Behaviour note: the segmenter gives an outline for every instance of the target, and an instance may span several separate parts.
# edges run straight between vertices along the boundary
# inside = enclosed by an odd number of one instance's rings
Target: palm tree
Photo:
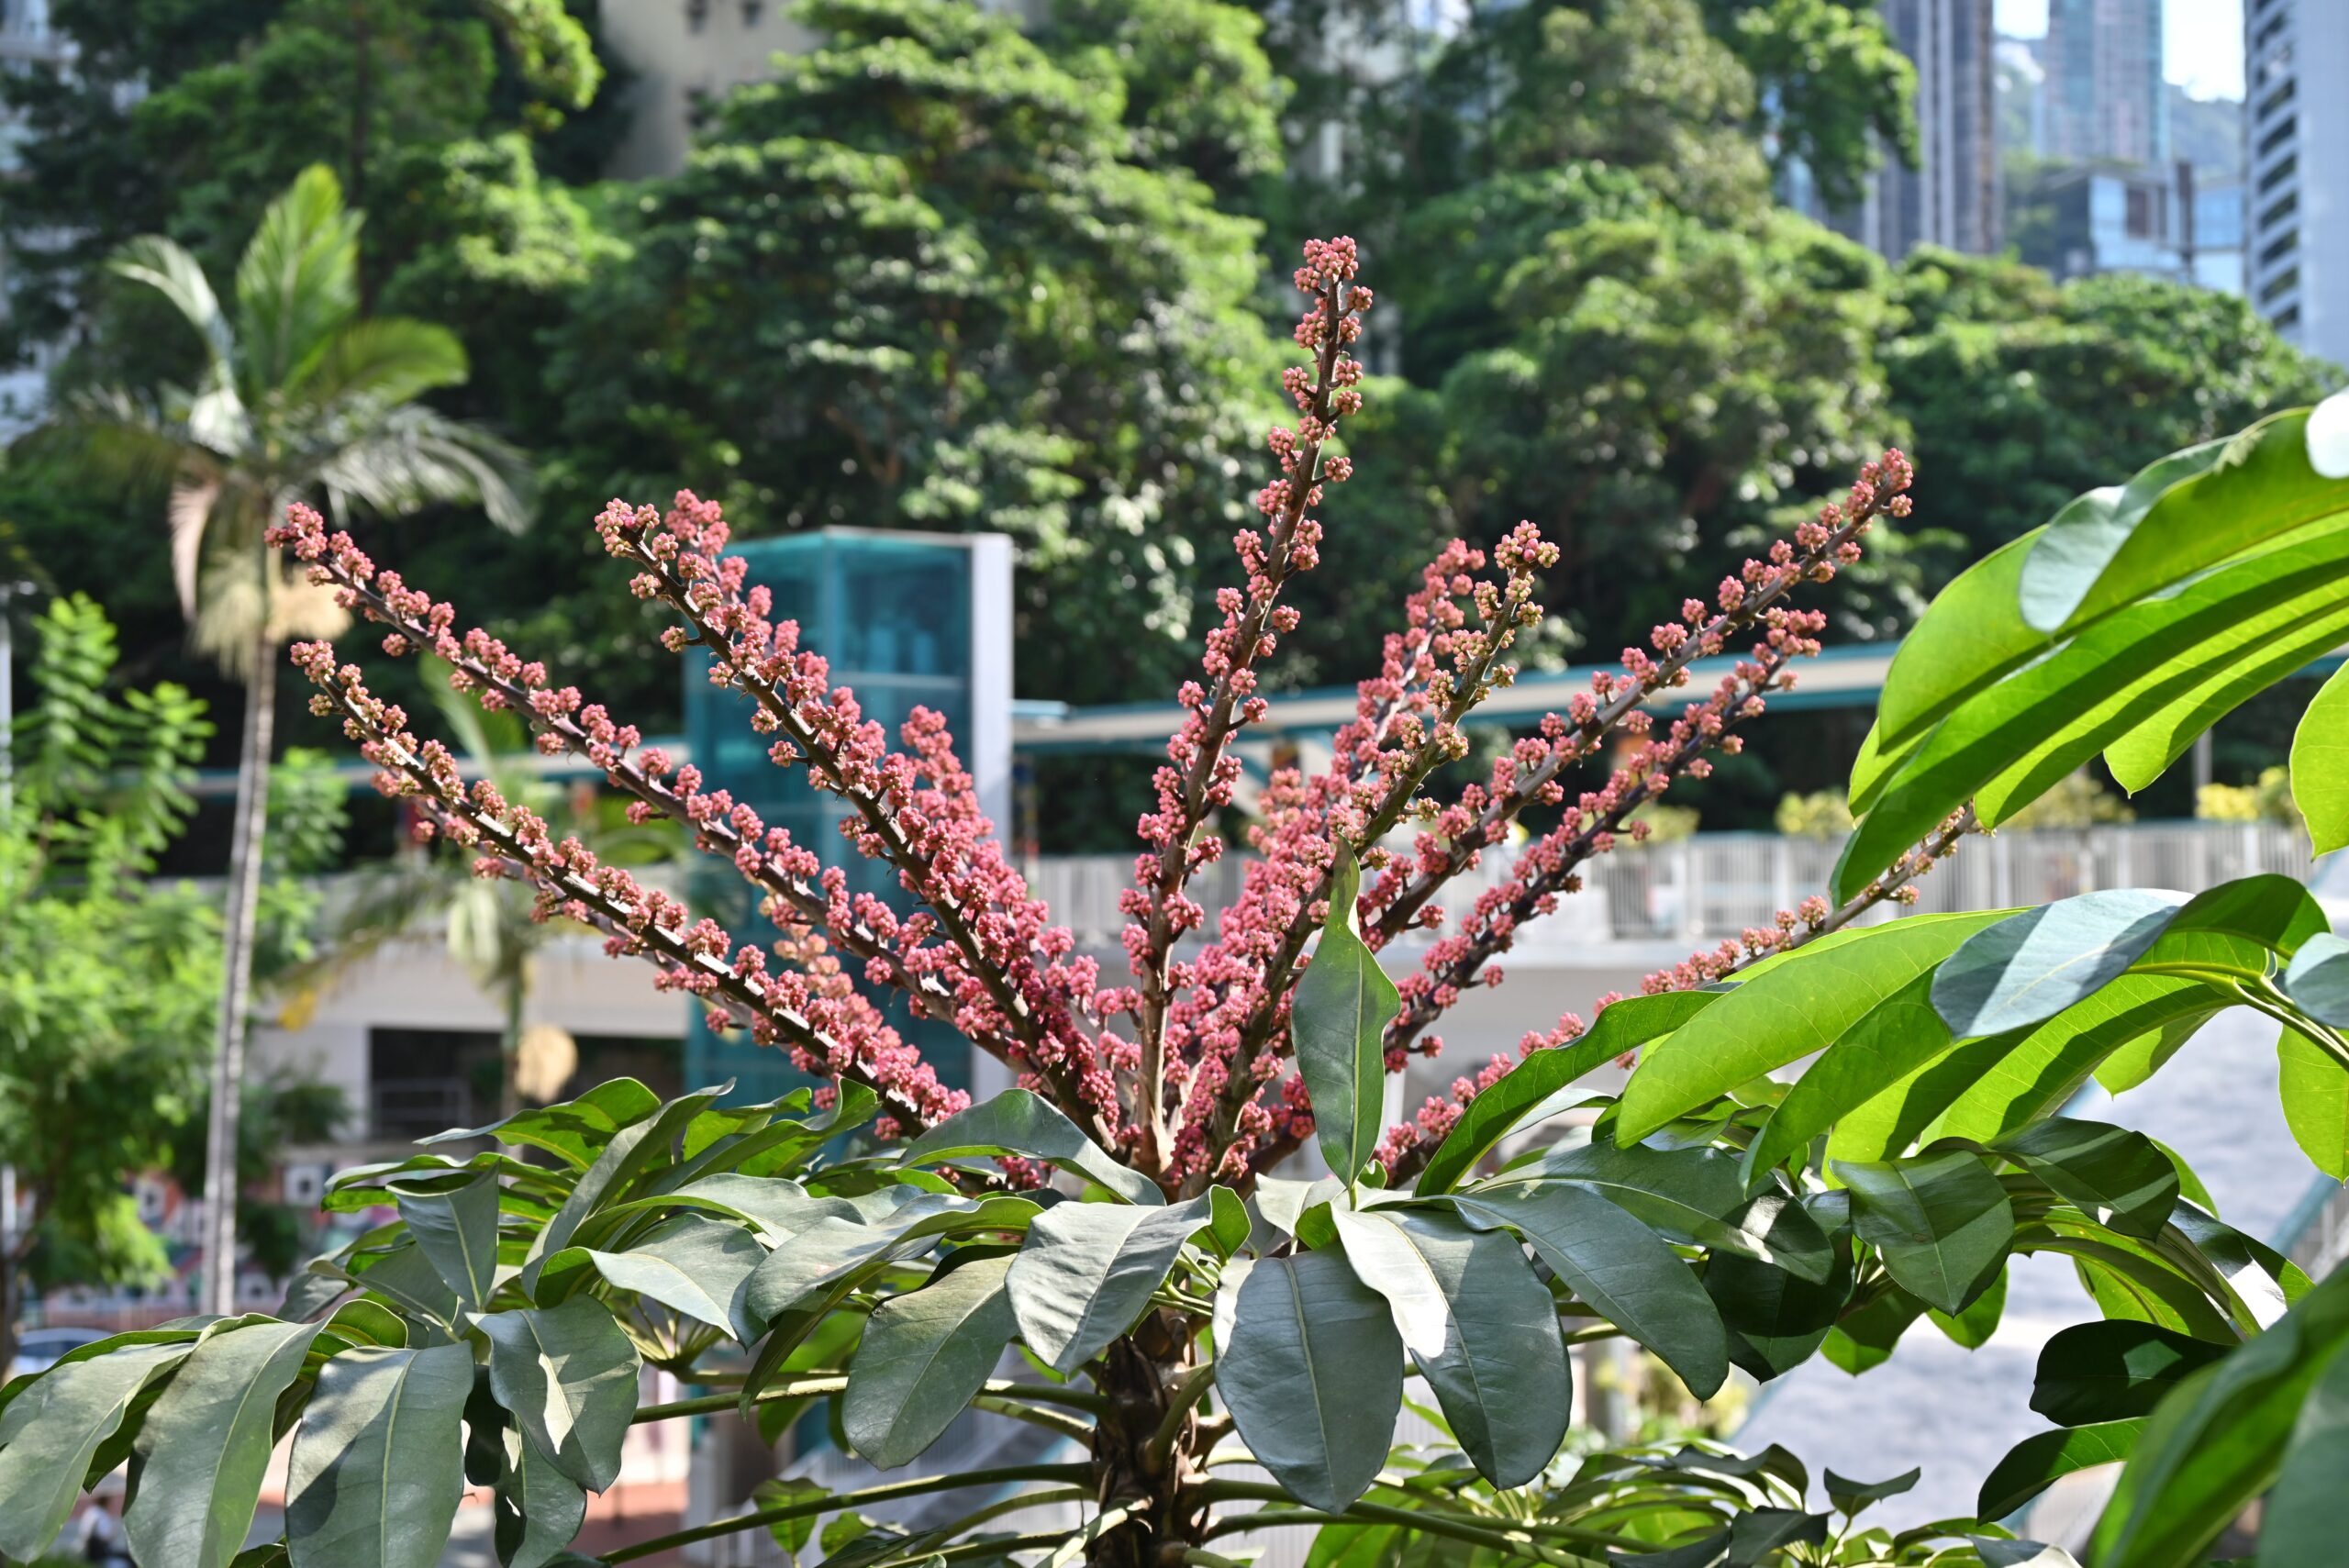
[[[163,295],[196,331],[205,348],[204,370],[194,388],[162,387],[145,396],[113,388],[70,399],[56,429],[100,469],[125,480],[169,479],[168,519],[174,582],[196,646],[248,686],[225,921],[224,984],[207,1137],[204,1225],[207,1307],[233,1312],[236,1204],[234,1165],[262,840],[266,826],[277,651],[287,638],[331,636],[346,620],[328,595],[273,559],[262,534],[293,501],[320,502],[338,520],[354,506],[402,514],[433,502],[479,502],[500,528],[523,525],[525,468],[519,453],[481,429],[444,417],[415,400],[467,377],[464,350],[447,328],[408,318],[362,317],[358,284],[359,214],[346,208],[335,174],[314,165],[270,206],[239,261],[228,309],[191,253],[161,236],[139,237],[117,250],[111,270]]]
[[[475,877],[470,855],[435,850],[405,852],[366,875],[336,922],[334,935],[304,977],[321,989],[386,945],[438,920],[444,926],[448,955],[496,1006],[501,1018],[501,1119],[520,1109],[530,1039],[566,1041],[560,1030],[528,1027],[538,955],[552,940],[589,929],[564,920],[534,918],[535,891],[524,881]],[[506,800],[533,811],[561,837],[577,837],[604,862],[640,867],[674,859],[679,845],[668,824],[629,825],[617,799],[569,796],[533,767],[528,728],[513,712],[488,712],[448,685],[446,665],[427,659],[427,685],[470,776],[486,778]],[[529,1095],[541,1101],[556,1098],[570,1070],[558,1066]]]

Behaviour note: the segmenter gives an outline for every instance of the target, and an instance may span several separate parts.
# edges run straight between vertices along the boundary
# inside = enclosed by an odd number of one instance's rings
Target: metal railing
[[[1582,951],[1596,942],[1709,941],[1763,925],[1829,884],[1841,842],[1761,833],[1700,834],[1669,843],[1622,846],[1586,866],[1584,891],[1562,900],[1557,912],[1526,927],[1515,943],[1518,955]],[[2312,867],[2303,833],[2279,825],[2187,821],[1973,836],[1920,883],[1916,912],[1942,912],[2031,906],[2103,888],[2143,885],[2195,892],[2235,877],[2265,872],[2306,878]],[[1117,899],[1131,878],[1131,856],[1044,857],[1029,869],[1030,887],[1086,949],[1116,949],[1125,922]],[[1513,856],[1507,847],[1491,851],[1456,884],[1445,902],[1459,910],[1508,876]],[[1227,905],[1239,890],[1245,860],[1228,856],[1194,883],[1191,895],[1211,909]]]

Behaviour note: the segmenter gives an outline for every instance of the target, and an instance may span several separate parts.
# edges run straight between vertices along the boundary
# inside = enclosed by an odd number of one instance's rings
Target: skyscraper
[[[2171,154],[2163,50],[2163,0],[2050,0],[2047,38],[2040,57],[2045,71],[2046,154],[2057,160],[2086,162],[2113,161],[2143,166],[2165,164]]]
[[[2340,0],[2247,0],[2244,6],[2246,81],[2247,286],[2253,304],[2288,340],[2337,363],[2349,363],[2349,170],[2341,154],[2349,145],[2349,5]]]
[[[1995,71],[1991,0],[1882,0],[1882,11],[1893,39],[1917,70],[1916,112],[1920,136],[1919,168],[1908,169],[1891,158],[1867,181],[1862,201],[1852,210],[1822,213],[1804,180],[1790,183],[1789,202],[1890,260],[1898,261],[1920,245],[1931,244],[1981,255],[1996,250],[2000,243],[2000,202],[1995,121]]]

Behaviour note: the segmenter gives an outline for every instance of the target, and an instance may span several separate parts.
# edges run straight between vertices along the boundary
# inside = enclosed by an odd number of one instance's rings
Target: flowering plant
[[[298,1425],[284,1546],[294,1568],[435,1562],[466,1477],[495,1491],[506,1563],[557,1562],[633,1424],[737,1408],[770,1435],[811,1400],[834,1402],[845,1441],[882,1470],[907,1463],[974,1408],[1076,1443],[1074,1455],[828,1492],[794,1485],[607,1561],[768,1527],[795,1552],[825,1514],[827,1560],[872,1567],[967,1559],[1222,1565],[1221,1538],[1294,1523],[1364,1532],[1559,1564],[1668,1548],[1672,1563],[2008,1561],[1943,1530],[1895,1538],[1854,1518],[1900,1485],[1829,1482],[1834,1514],[1809,1514],[1800,1467],[1695,1450],[1560,1458],[1573,1413],[1573,1345],[1621,1335],[1653,1351],[1698,1396],[1826,1354],[1858,1367],[1929,1312],[1972,1344],[1994,1326],[2010,1255],[2072,1255],[2122,1353],[2182,1339],[2210,1361],[2314,1294],[2304,1273],[2189,1199],[2192,1177],[2141,1134],[2056,1115],[2090,1071],[2142,1074],[2225,1005],[2271,1012],[2311,1083],[2343,1071],[2349,952],[2298,884],[2258,877],[2199,895],[2093,895],[2041,910],[1868,921],[1978,826],[2004,819],[2093,751],[2168,753],[2349,613],[2349,487],[2328,471],[2325,413],[2289,415],[2095,497],[1958,581],[1903,648],[1854,788],[1862,817],[1830,893],[1525,1041],[1398,1127],[1382,1126],[1383,1079],[1440,1046],[1432,1028],[1671,786],[1733,751],[1824,627],[1803,595],[1855,558],[1872,524],[1907,514],[1910,467],[1898,451],[1508,747],[1475,782],[1439,794],[1477,706],[1509,681],[1554,549],[1526,524],[1488,550],[1454,543],[1431,563],[1323,772],[1276,773],[1261,795],[1239,898],[1213,921],[1190,894],[1239,782],[1234,740],[1266,713],[1262,673],[1297,618],[1284,588],[1316,562],[1328,492],[1351,475],[1334,437],[1364,396],[1351,348],[1372,303],[1348,240],[1308,245],[1277,462],[1143,817],[1119,972],[1076,948],[1008,862],[937,715],[917,711],[892,745],[748,575],[713,505],[607,508],[597,532],[718,684],[745,697],[774,761],[847,804],[842,834],[911,896],[904,914],[752,810],[296,506],[272,537],[383,632],[386,653],[432,652],[484,706],[523,714],[544,751],[584,756],[644,818],[672,817],[754,887],[781,940],[750,945],[460,769],[324,643],[295,650],[315,704],[483,874],[527,881],[542,916],[573,918],[824,1083],[811,1096],[729,1108],[715,1088],[664,1105],[629,1080],[471,1132],[548,1155],[430,1153],[339,1177],[334,1205],[396,1204],[401,1218],[311,1266],[278,1318],[199,1321],[116,1342],[1,1396],[0,1552],[38,1549],[85,1473],[141,1465],[128,1529],[147,1561],[228,1568],[244,1538],[270,1440]],[[1020,1086],[981,1105],[942,1082],[869,997],[896,991],[1016,1071]],[[2004,1515],[2087,1450],[2044,1443],[1994,1474],[1984,1512]],[[1389,1453],[1408,1370],[1427,1384],[1450,1460]],[[1528,817],[1542,822],[1497,884],[1447,918],[1445,892]],[[943,1522],[874,1524],[866,1507],[1017,1482]],[[2134,1385],[2065,1407],[2083,1423],[2136,1421],[2163,1389]],[[720,1392],[646,1407],[635,1392],[644,1364]],[[1571,1111],[1575,1135],[1496,1165],[1506,1138]],[[1573,1103],[1561,1090],[1638,1052],[1623,1091]],[[1416,972],[1390,982],[1379,958],[1408,932],[1434,932]],[[2337,1126],[2300,1118],[2303,1144],[2328,1168],[2348,1162]],[[1310,1140],[1332,1174],[1307,1183],[1276,1173]],[[1709,693],[1687,698],[1698,660],[1736,655]],[[869,1120],[875,1140],[845,1156],[825,1147]],[[2310,821],[2349,836],[2336,794]]]

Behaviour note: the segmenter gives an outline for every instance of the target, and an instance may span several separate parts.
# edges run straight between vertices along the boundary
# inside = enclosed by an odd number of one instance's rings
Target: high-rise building
[[[2165,165],[2171,158],[2168,96],[2164,74],[2163,0],[2050,0],[2047,37],[2039,56],[2045,72],[2045,154],[2057,160],[2080,162],[2116,161],[2148,167]]]
[[[1912,62],[1918,78],[1916,111],[1920,140],[1919,167],[1910,170],[1890,157],[1866,182],[1861,201],[1850,210],[1823,211],[1807,179],[1798,171],[1786,190],[1788,201],[1888,259],[1898,261],[1920,245],[1938,245],[1967,253],[1988,254],[2000,247],[2000,195],[1997,141],[1994,39],[1991,0],[1882,0],[1882,12],[1895,43]]]
[[[2341,0],[2245,0],[2247,253],[2248,293],[2255,307],[2289,340],[2336,363],[2349,363],[2349,171],[2341,155],[2349,146],[2349,6]]]

